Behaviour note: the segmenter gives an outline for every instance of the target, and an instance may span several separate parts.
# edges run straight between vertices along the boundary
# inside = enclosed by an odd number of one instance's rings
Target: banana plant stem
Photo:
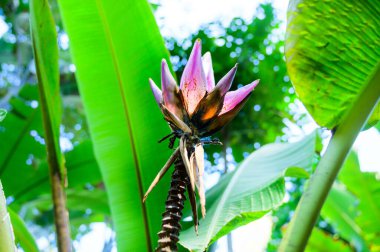
[[[353,101],[352,107],[345,116],[341,124],[336,129],[324,155],[321,159],[305,191],[302,196],[292,220],[291,221],[279,248],[279,252],[293,252],[304,251],[306,245],[324,202],[335,179],[351,148],[356,138],[365,124],[371,113],[378,103],[380,95],[380,62],[375,72],[369,80],[368,85],[366,85],[356,101]]]
[[[68,212],[66,208],[66,197],[62,183],[60,175],[57,171],[51,171],[50,173],[52,196],[54,208],[54,217],[56,230],[57,244],[59,252],[72,252],[70,233],[69,226],[69,221]]]

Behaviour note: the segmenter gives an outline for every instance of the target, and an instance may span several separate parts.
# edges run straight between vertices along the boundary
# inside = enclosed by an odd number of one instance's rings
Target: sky
[[[162,35],[180,38],[184,38],[196,31],[201,25],[209,23],[213,21],[221,21],[224,25],[228,25],[231,20],[236,17],[241,17],[248,20],[252,18],[256,13],[256,9],[259,4],[269,1],[237,0],[231,1],[209,0],[162,0],[160,1],[151,1],[153,2],[157,2],[161,5],[156,12],[156,16]],[[277,11],[277,15],[280,20],[285,20],[288,0],[274,0],[273,5]],[[285,29],[285,21],[283,27]]]

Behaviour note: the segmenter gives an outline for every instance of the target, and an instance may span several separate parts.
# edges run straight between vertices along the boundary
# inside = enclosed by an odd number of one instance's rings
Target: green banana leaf
[[[196,235],[193,228],[189,228],[180,234],[180,244],[192,251],[204,251],[212,243],[229,232],[238,227],[249,223],[261,217],[276,207],[282,204],[283,199],[285,195],[285,186],[284,177],[290,167],[292,171],[290,174],[305,176],[303,172],[295,172],[296,169],[306,169],[311,168],[315,151],[316,136],[315,131],[298,142],[292,143],[285,143],[271,144],[264,146],[247,157],[232,175],[227,176],[219,182],[215,189],[210,191],[206,196],[207,200],[212,199],[206,203],[208,211],[205,219],[201,220],[198,231],[199,235]]]
[[[380,34],[378,30],[380,23],[380,2],[368,0],[349,2],[343,0],[337,1],[291,0],[289,4],[288,15],[288,22],[285,42],[285,52],[288,71],[296,91],[299,97],[317,123],[321,126],[332,129],[339,125],[349,109],[358,105],[358,97],[372,81],[374,85],[379,85],[380,73]],[[380,107],[377,107],[368,123],[373,126],[380,118]],[[374,77],[378,79],[373,81]]]
[[[353,247],[358,251],[376,251],[380,246],[380,239],[378,235],[380,232],[379,222],[380,214],[380,184],[376,173],[366,172],[361,172],[359,162],[355,152],[351,152],[345,163],[343,168],[338,177],[339,180],[344,186],[336,184],[332,189],[321,212],[321,214],[329,224],[333,226],[340,236],[346,240],[351,242]]]
[[[64,26],[69,36],[72,57],[76,67],[76,75],[87,118],[96,156],[104,179],[116,232],[117,246],[119,251],[152,251],[157,241],[156,233],[160,230],[161,214],[164,210],[166,194],[169,187],[168,175],[153,191],[144,205],[142,201],[143,194],[171,154],[166,145],[156,143],[159,139],[170,132],[158,108],[148,84],[148,78],[151,77],[158,82],[160,74],[160,63],[162,58],[169,58],[147,0],[127,1],[86,0],[82,1],[65,0],[58,1]]]
[[[351,242],[353,246],[358,251],[369,251],[366,243],[363,238],[363,234],[367,231],[365,231],[354,221],[358,214],[357,207],[357,201],[356,197],[349,192],[343,187],[338,185],[334,185],[330,192],[326,201],[321,211],[321,215],[327,222],[331,224],[341,237]]]
[[[68,182],[68,189],[77,188],[79,194],[85,184],[96,184],[102,182],[101,174],[93,153],[92,144],[89,140],[81,143],[74,147],[74,149],[66,153],[65,154],[66,164],[65,164],[68,174],[67,178]],[[15,199],[14,203],[21,204],[37,197],[42,194],[50,192],[50,180],[48,174],[48,167],[47,162],[41,162],[38,167],[38,173],[33,175],[23,184],[15,180],[24,180],[28,177],[22,175],[18,177],[10,177],[4,185],[5,188],[7,186],[15,190],[12,191]],[[15,176],[16,170],[8,174]],[[20,184],[18,188],[14,188],[14,184]],[[41,175],[40,173],[45,173]]]
[[[55,172],[59,172],[61,179],[61,183],[65,183],[66,173],[64,165],[64,158],[61,151],[59,142],[60,134],[60,126],[62,114],[61,99],[59,88],[58,46],[56,29],[52,14],[47,0],[31,0],[29,4],[30,8],[30,20],[32,44],[38,81],[39,98],[42,114],[45,135],[44,137],[48,154],[48,161],[50,168]]]
[[[38,91],[36,85],[25,84],[20,91],[18,95],[11,98],[10,102],[11,108],[7,115],[6,119],[1,123],[0,138],[5,140],[0,142],[1,153],[0,154],[0,169],[2,173],[0,177],[2,179],[4,188],[12,200],[9,206],[17,213],[28,211],[28,208],[33,213],[36,205],[32,205],[31,202],[35,202],[43,197],[48,203],[48,208],[42,209],[50,213],[52,206],[50,191],[50,181],[48,173],[48,166],[46,160],[46,154],[45,147],[42,143],[43,131],[40,107],[36,102],[38,99]],[[92,193],[85,196],[83,194],[87,192],[83,190],[84,185],[100,183],[102,180],[99,168],[95,159],[92,148],[92,143],[88,140],[75,145],[73,150],[65,153],[66,164],[68,172],[68,187],[69,193],[68,200],[68,204],[70,211],[70,219],[73,220],[72,227],[76,229],[82,224],[94,221],[103,221],[105,213],[109,212],[107,198],[103,193]],[[26,252],[33,247],[31,241],[27,236],[24,231],[20,231],[21,226],[15,222],[10,210],[10,213],[15,234],[16,240]],[[78,211],[78,205],[82,202],[92,203],[87,205],[87,209],[91,209],[91,215],[74,215],[74,211]],[[22,215],[25,220],[33,221],[36,218],[34,213],[29,215]],[[99,213],[104,215],[100,218],[96,219],[94,215]],[[81,196],[91,199],[89,200],[80,199]],[[76,230],[73,230],[72,235],[75,235]],[[94,197],[99,197],[94,200],[90,200]],[[49,219],[51,225],[53,220]],[[86,211],[82,207],[80,210]],[[46,220],[42,223],[46,224]],[[91,202],[98,203],[97,205]]]
[[[50,8],[48,0],[29,0],[30,22],[30,30],[35,64],[38,83],[39,97],[42,115],[44,130],[44,139],[47,155],[47,161],[49,168],[49,174],[51,183],[54,218],[57,246],[59,251],[71,251],[72,245],[70,236],[69,219],[66,206],[66,198],[64,188],[67,184],[66,169],[64,163],[64,157],[60,147],[60,128],[62,116],[62,105],[60,93],[58,55],[58,45],[56,28]]]
[[[23,250],[25,252],[38,252],[39,250],[35,240],[31,233],[28,230],[25,223],[24,222],[17,213],[16,213],[10,208],[8,208],[15,236],[16,243],[18,243]]]
[[[67,206],[70,211],[85,211],[89,209],[93,212],[98,214],[102,214],[107,216],[111,216],[110,209],[108,203],[108,198],[105,191],[101,189],[82,190],[80,191],[76,188],[72,189],[68,189],[66,195],[67,193]],[[42,194],[37,198],[28,202],[24,203],[22,206],[23,211],[27,211],[26,209],[34,210],[36,207],[40,212],[52,210],[51,194]]]
[[[309,240],[309,241],[305,250],[305,252],[319,252],[323,251],[324,252],[354,252],[355,250],[349,246],[349,245],[327,233],[318,228],[314,228]]]
[[[42,143],[43,135],[43,130],[40,107],[36,102],[38,99],[38,91],[35,85],[26,84],[20,91],[18,95],[11,98],[10,102],[11,108],[7,115],[6,119],[1,123],[2,130],[0,130],[0,147],[1,151],[0,156],[0,177],[7,192],[7,196],[12,196],[13,199],[12,206],[15,210],[14,204],[21,204],[29,200],[50,192],[50,181],[48,173],[48,166],[46,160],[46,154],[45,147]],[[73,150],[65,153],[66,165],[68,172],[68,187],[71,188],[82,186],[88,183],[98,183],[102,180],[100,172],[92,150],[92,143],[88,140],[75,145]]]
[[[3,130],[0,131],[0,147],[1,151],[0,156],[0,175],[9,196],[13,196],[17,192],[19,187],[26,183],[34,176],[39,177],[48,175],[46,171],[40,172],[38,167],[46,155],[45,147],[41,142],[43,132],[41,114],[39,108],[36,108],[38,97],[38,91],[36,86],[26,84],[20,91],[18,95],[11,98],[9,102],[11,107],[6,118],[1,125]]]
[[[359,162],[356,154],[352,151],[346,162],[344,167],[338,177],[339,179],[352,194],[356,196],[358,202],[357,207],[358,215],[355,220],[358,226],[364,231],[362,235],[371,249],[371,251],[375,251],[374,246],[378,249],[380,248],[380,238],[378,234],[380,233],[380,181],[377,173],[369,172],[361,172]]]

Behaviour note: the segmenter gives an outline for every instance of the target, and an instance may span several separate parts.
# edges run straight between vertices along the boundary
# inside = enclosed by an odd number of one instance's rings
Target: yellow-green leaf
[[[305,252],[338,252],[336,251],[343,252],[354,252],[354,249],[350,247],[350,246],[343,241],[336,237],[335,237],[328,233],[318,228],[314,228],[312,234],[305,250]]]
[[[285,51],[289,75],[301,100],[315,120],[319,125],[331,129],[340,124],[345,114],[351,107],[356,105],[355,101],[376,72],[380,71],[380,2],[369,0],[351,2],[343,1],[294,0],[289,3]],[[380,119],[380,109],[376,108],[368,123],[371,124]]]

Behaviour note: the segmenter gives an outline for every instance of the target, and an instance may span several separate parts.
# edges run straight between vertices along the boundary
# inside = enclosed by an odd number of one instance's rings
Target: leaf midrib
[[[107,19],[103,10],[104,9],[102,5],[101,0],[96,0],[96,6],[98,10],[101,23],[103,27],[104,31],[106,35],[105,37],[109,48],[116,75],[118,81],[118,85],[121,94],[124,111],[126,122],[128,128],[128,132],[130,136],[132,153],[135,165],[134,166],[136,171],[138,186],[139,195],[142,200],[143,196],[143,190],[141,177],[139,164],[137,156],[137,151],[135,147],[135,143],[134,139],[127,106],[126,102],[125,91],[123,87],[123,81],[122,81],[120,69],[117,57],[115,51],[114,46],[111,35],[110,29],[108,24]],[[142,211],[144,224],[144,229],[146,238],[147,246],[148,251],[152,251],[151,243],[151,239],[150,235],[146,209],[141,199],[140,203]]]

